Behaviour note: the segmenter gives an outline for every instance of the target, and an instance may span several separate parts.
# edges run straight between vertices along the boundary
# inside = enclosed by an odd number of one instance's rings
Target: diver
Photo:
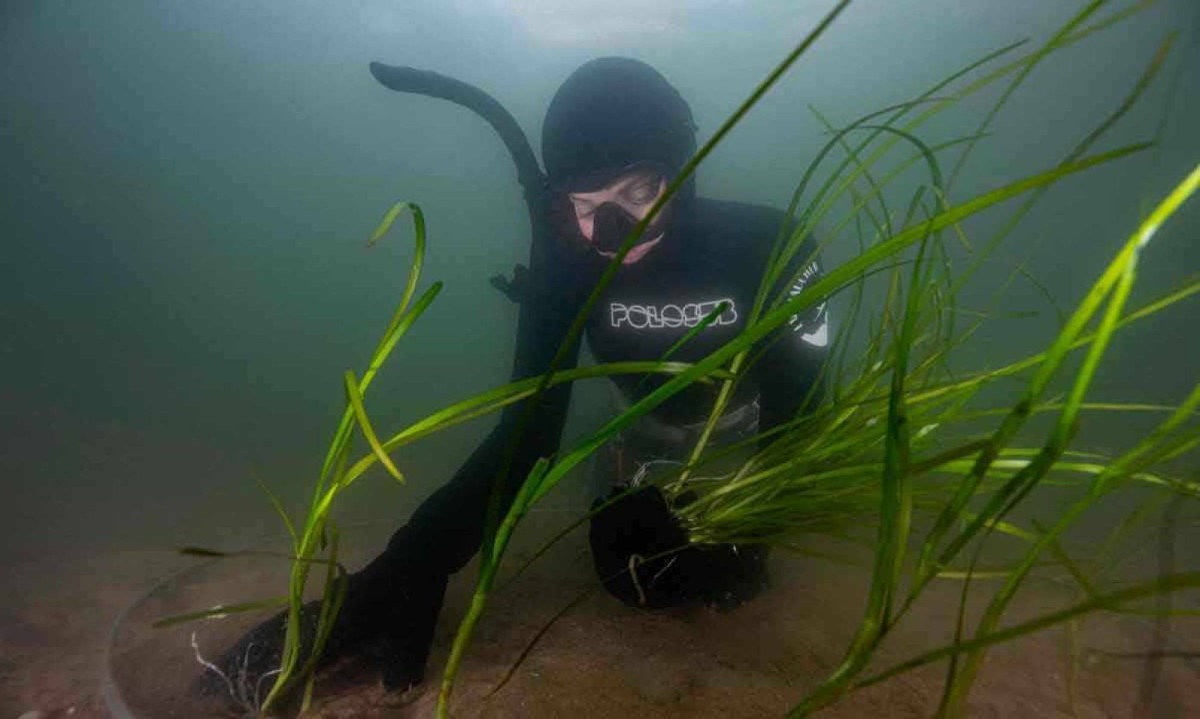
[[[544,375],[597,279],[620,245],[696,151],[696,127],[688,104],[660,73],[640,61],[615,57],[592,60],[572,73],[551,100],[542,128],[543,175],[528,165],[532,155],[512,121],[493,121],[517,160],[534,228],[529,267],[519,267],[512,280],[493,278],[493,283],[520,306],[513,380]],[[421,682],[448,578],[467,564],[480,547],[493,482],[503,513],[537,459],[557,453],[572,389],[566,384],[547,389],[514,445],[508,473],[497,481],[524,405],[508,406],[495,428],[446,484],[422,503],[376,558],[349,577],[345,598],[321,662],[354,655],[379,669],[387,689],[406,689]],[[585,338],[598,362],[655,360],[711,314],[722,311],[671,357],[684,362],[697,361],[740,334],[785,214],[768,207],[698,198],[691,178],[648,225],[587,320]],[[687,538],[662,493],[649,482],[634,490],[658,464],[685,461],[708,415],[716,389],[695,384],[663,404],[601,452],[595,464],[614,503],[592,519],[589,536],[596,572],[610,593],[629,605],[651,609],[699,602],[726,611],[754,597],[767,583],[764,546],[686,546]],[[715,432],[719,444],[753,437],[814,408],[821,399],[820,373],[829,348],[824,304],[784,325],[764,343],[747,381],[739,384]],[[285,612],[257,626],[219,659],[221,668],[257,676],[278,667]],[[446,90],[432,80],[441,76],[374,64],[371,70],[384,85],[467,103],[479,91],[464,84]],[[614,393],[620,402],[635,402],[665,381],[661,376],[616,376]],[[797,255],[794,293],[821,275],[811,237]],[[577,340],[559,370],[575,367],[580,348]],[[316,605],[307,605],[305,634],[311,641]]]

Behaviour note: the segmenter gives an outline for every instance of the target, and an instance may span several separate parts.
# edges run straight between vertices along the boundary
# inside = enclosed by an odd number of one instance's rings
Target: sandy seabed
[[[779,717],[836,665],[862,612],[866,572],[809,559],[772,558],[773,585],[765,595],[733,612],[722,614],[701,608],[648,612],[627,608],[596,590],[551,626],[507,684],[492,694],[493,688],[547,620],[595,584],[582,542],[566,542],[548,558],[498,591],[478,629],[455,692],[454,717],[568,717],[572,719],[650,717]],[[116,552],[76,562],[12,570],[8,601],[0,611],[0,719],[25,716],[47,718],[112,716],[100,689],[107,676],[137,717],[233,716],[196,702],[186,689],[199,670],[187,639],[192,629],[150,630],[150,616],[205,607],[213,588],[235,588],[229,602],[279,593],[278,577],[241,571],[235,580],[217,573],[160,590],[150,604],[138,601],[155,582],[186,563],[167,552]],[[1163,659],[1152,706],[1137,705],[1144,660],[1113,655],[1147,650],[1151,624],[1143,620],[1096,615],[1079,626],[1080,663],[1071,682],[1067,632],[1059,627],[992,650],[970,698],[968,716],[989,719],[1001,717],[1200,717],[1200,662],[1181,655]],[[350,661],[322,675],[311,717],[432,717],[437,681],[474,578],[469,569],[454,579],[440,625],[426,683],[404,696],[384,692],[376,679]],[[939,701],[945,665],[937,664],[851,694],[818,717],[930,717]],[[959,584],[943,582],[898,627],[871,668],[881,669],[949,639]],[[1035,584],[1013,607],[1014,620],[1066,604],[1070,597]],[[1180,651],[1200,644],[1196,625],[1177,618],[1169,649]],[[133,603],[134,607],[106,662],[114,618]],[[237,625],[198,634],[212,647],[236,635]]]

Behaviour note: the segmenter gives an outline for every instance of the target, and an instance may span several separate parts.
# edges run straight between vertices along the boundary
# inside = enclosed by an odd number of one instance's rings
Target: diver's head
[[[636,60],[614,57],[597,59],[584,64],[566,80],[551,102],[543,125],[542,152],[552,190],[562,199],[567,232],[586,242],[603,255],[611,256],[633,226],[647,215],[650,208],[696,150],[695,128],[690,109],[676,90],[652,67]],[[625,258],[626,264],[637,261],[663,240],[670,219],[671,206],[691,200],[695,186],[690,180],[655,217],[636,247]]]

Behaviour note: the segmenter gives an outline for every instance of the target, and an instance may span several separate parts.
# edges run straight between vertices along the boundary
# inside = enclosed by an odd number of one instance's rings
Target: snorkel
[[[641,218],[620,202],[596,207],[593,237],[585,237],[569,194],[596,191],[627,173],[653,168],[668,183],[696,151],[695,126],[689,106],[663,76],[644,62],[619,57],[605,57],[583,64],[566,79],[549,104],[542,131],[542,154],[546,170],[539,165],[527,137],[509,111],[492,96],[472,84],[431,71],[374,62],[370,65],[371,74],[384,86],[395,91],[444,99],[469,109],[489,123],[503,141],[515,164],[531,223],[533,252],[557,252],[583,262],[594,272],[597,258],[606,261]],[[637,245],[668,242],[670,217],[695,196],[693,178],[674,195],[670,208],[658,214]],[[525,267],[516,267],[513,280],[493,276],[492,284],[519,302]],[[647,251],[634,247],[634,258]]]

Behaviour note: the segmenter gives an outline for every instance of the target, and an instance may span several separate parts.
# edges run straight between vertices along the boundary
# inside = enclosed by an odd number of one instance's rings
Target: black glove
[[[692,594],[688,585],[689,573],[676,571],[676,565],[689,559],[688,537],[671,511],[662,493],[654,486],[625,495],[593,517],[589,533],[595,570],[607,590],[627,605],[654,608],[678,605],[686,602]],[[593,510],[627,490],[618,487],[605,499],[597,499],[592,506]]]
[[[344,601],[318,663],[318,670],[344,657],[356,656],[381,673],[384,686],[390,690],[404,690],[421,682],[447,582],[446,575],[419,575],[388,572],[387,552],[361,572],[350,575]],[[279,668],[288,612],[281,612],[248,632],[213,663],[226,675],[221,677],[210,669],[199,679],[197,688],[203,695],[229,695],[229,681],[234,685],[233,701],[245,703],[264,698],[273,679],[262,679],[265,674]],[[320,602],[311,602],[303,606],[301,614],[301,663],[310,655],[320,610]]]
[[[595,516],[590,526],[590,539],[595,570],[608,591],[627,605],[652,609],[680,605],[698,601],[721,610],[732,609],[757,595],[767,584],[765,547],[730,545],[690,545],[685,531],[660,490],[651,486],[626,495]],[[622,487],[615,489],[607,498],[593,502],[593,509],[628,490]]]
[[[705,604],[720,611],[729,611],[751,600],[769,586],[769,580],[766,563],[768,549],[765,545],[720,544],[699,546],[695,548],[698,555],[696,562],[699,574],[694,583],[694,589]]]

